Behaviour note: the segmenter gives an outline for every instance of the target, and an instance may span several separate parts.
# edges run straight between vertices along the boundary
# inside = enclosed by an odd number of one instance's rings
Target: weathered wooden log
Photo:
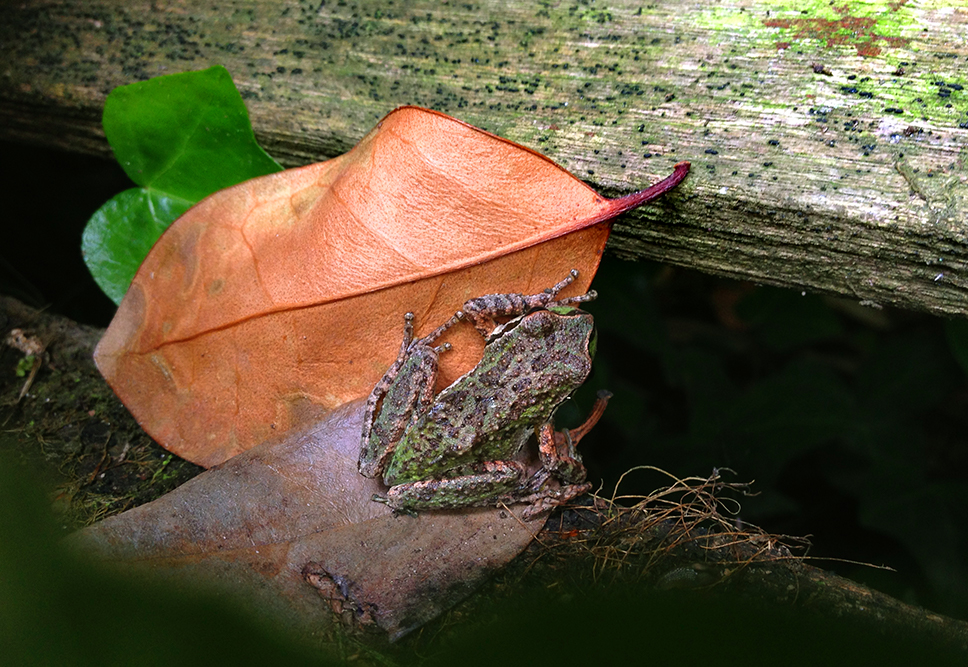
[[[95,153],[108,152],[99,123],[104,98],[113,87],[158,75],[224,64],[246,98],[261,143],[289,166],[327,158],[348,150],[383,114],[403,103],[432,107],[539,150],[610,195],[642,187],[681,160],[693,161],[693,174],[678,194],[620,221],[609,247],[623,258],[647,257],[748,280],[853,297],[869,305],[889,304],[947,314],[968,314],[968,227],[964,222],[968,104],[959,69],[968,51],[963,40],[966,14],[933,3],[900,1],[782,10],[764,1],[678,2],[549,3],[325,2],[297,4],[267,0],[231,0],[206,3],[25,1],[6,8],[0,31],[0,136]]]

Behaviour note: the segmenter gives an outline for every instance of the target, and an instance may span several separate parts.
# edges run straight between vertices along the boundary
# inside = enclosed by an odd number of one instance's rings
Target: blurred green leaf
[[[758,482],[771,483],[791,459],[803,452],[849,436],[854,429],[855,402],[848,388],[836,372],[821,362],[813,359],[795,358],[776,373],[767,376],[721,406],[721,441],[725,442],[736,458],[735,464],[746,474],[755,477]]]
[[[616,335],[645,353],[667,353],[671,348],[665,329],[665,323],[654,299],[650,271],[654,272],[656,266],[650,265],[643,266],[630,262],[614,262],[604,264],[605,270],[596,274],[595,284],[599,297],[585,308],[595,315],[597,329]]]
[[[21,378],[25,377],[30,373],[33,368],[36,358],[34,355],[28,355],[21,358],[18,362],[15,371],[16,377]]]
[[[106,99],[103,120],[105,134],[125,172],[142,188],[126,191],[108,202],[92,216],[84,233],[82,247],[87,266],[104,292],[118,304],[139,266],[162,231],[191,206],[212,193],[255,177],[279,171],[283,168],[257,145],[244,104],[225,67],[217,66],[202,71],[168,75],[114,89]]]
[[[859,517],[862,523],[897,539],[915,556],[930,584],[953,602],[960,601],[964,610],[964,600],[968,592],[968,548],[963,539],[963,528],[968,520],[968,486],[959,481],[939,481],[908,479],[891,479],[875,470],[870,482],[863,487]]]
[[[257,614],[225,594],[186,588],[145,571],[126,571],[87,559],[58,541],[58,532],[49,508],[49,500],[29,473],[0,451],[0,654],[3,665],[127,666],[279,664],[317,666],[336,664],[333,654],[324,646],[307,642],[266,609]]]
[[[936,405],[957,386],[957,374],[939,340],[930,338],[918,332],[897,334],[885,340],[871,352],[858,377],[857,387],[860,404],[870,413],[870,422],[886,425],[881,437],[888,437],[899,422],[921,413]]]

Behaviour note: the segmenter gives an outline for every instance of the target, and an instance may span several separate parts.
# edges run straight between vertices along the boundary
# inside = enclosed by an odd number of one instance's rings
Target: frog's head
[[[564,336],[566,340],[570,340],[570,344],[574,349],[584,344],[590,358],[594,358],[597,342],[597,329],[594,324],[594,318],[590,313],[573,306],[554,306],[550,308],[535,310],[519,319],[515,326],[522,327],[526,334],[532,337],[545,337],[554,332]]]

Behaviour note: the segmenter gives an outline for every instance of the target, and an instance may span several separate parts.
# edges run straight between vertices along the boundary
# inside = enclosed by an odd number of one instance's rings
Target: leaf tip
[[[691,165],[687,160],[674,165],[673,173],[662,180],[643,190],[619,198],[607,200],[605,207],[607,214],[603,219],[607,219],[628,211],[655,199],[678,186],[690,172]]]

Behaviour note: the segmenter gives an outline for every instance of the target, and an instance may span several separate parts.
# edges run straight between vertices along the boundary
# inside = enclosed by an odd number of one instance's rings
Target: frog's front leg
[[[585,481],[587,472],[575,448],[576,441],[572,439],[568,431],[556,432],[551,421],[541,425],[537,430],[539,445],[539,455],[543,465],[533,476],[527,485],[532,492],[519,498],[530,505],[523,514],[524,519],[529,519],[540,513],[565,503],[591,490],[591,485]],[[552,477],[557,481],[557,485],[547,485]]]
[[[431,344],[462,317],[459,313],[425,337],[413,340],[413,313],[405,313],[404,336],[398,357],[374,388],[368,398],[365,409],[358,469],[366,477],[378,477],[382,472],[388,459],[407,428],[429,409],[434,399],[434,387],[438,373],[438,354],[450,348],[450,343],[435,347]]]
[[[543,468],[550,472],[563,483],[576,484],[585,481],[586,472],[576,448],[579,441],[595,426],[602,416],[612,393],[606,390],[600,390],[597,395],[596,401],[584,423],[574,429],[564,429],[559,432],[555,431],[553,423],[549,421],[537,428],[539,454]]]
[[[597,295],[594,290],[582,295],[556,300],[558,293],[573,282],[580,273],[574,268],[567,277],[552,287],[538,294],[528,295],[518,293],[498,294],[489,294],[466,301],[460,313],[471,321],[484,338],[488,339],[498,326],[495,318],[522,315],[531,310],[553,306],[562,306],[594,300]]]
[[[600,419],[612,394],[604,390],[599,392],[591,412],[583,424],[572,430],[564,429],[557,433],[551,420],[537,427],[539,454],[542,465],[541,469],[533,476],[529,483],[532,494],[519,498],[530,505],[522,516],[528,519],[542,512],[565,503],[590,490],[591,485],[586,482],[586,470],[576,449],[576,445]],[[561,484],[557,487],[549,487],[545,485],[552,476]]]
[[[526,467],[518,461],[487,461],[466,466],[466,473],[440,479],[423,480],[395,485],[388,490],[385,501],[392,509],[403,511],[437,510],[494,505],[501,501],[516,502],[526,474]]]

